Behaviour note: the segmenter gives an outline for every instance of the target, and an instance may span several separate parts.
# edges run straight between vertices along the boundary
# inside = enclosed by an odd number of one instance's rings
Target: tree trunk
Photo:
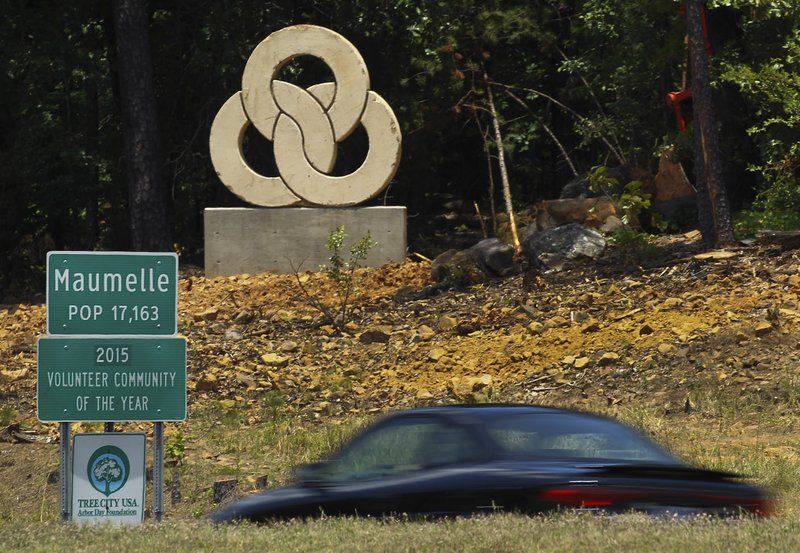
[[[163,177],[163,161],[158,126],[145,4],[144,0],[115,0],[112,4],[118,65],[118,74],[125,145],[132,248],[137,251],[172,251],[172,232],[169,220],[168,200]]]
[[[498,151],[498,161],[503,189],[503,194],[512,235],[513,247],[515,254],[520,254],[521,250],[521,245],[518,235],[509,182],[505,159],[504,149],[499,119],[494,102],[492,90],[486,70],[484,68],[484,80],[486,84],[487,98],[494,130],[496,144]]]
[[[86,250],[93,250],[97,244],[99,235],[98,197],[100,188],[98,163],[99,141],[99,118],[98,91],[95,79],[87,69],[87,77],[84,83],[84,87],[86,98],[86,149],[92,160],[88,171],[85,196],[86,214],[86,227],[82,236],[82,247]]]
[[[695,149],[695,170],[698,194],[698,212],[700,220],[700,229],[706,242],[713,247],[734,242],[729,206],[723,176],[722,161],[716,119],[713,107],[708,60],[705,45],[702,18],[702,0],[686,0],[687,33],[689,45],[692,76],[693,118]]]

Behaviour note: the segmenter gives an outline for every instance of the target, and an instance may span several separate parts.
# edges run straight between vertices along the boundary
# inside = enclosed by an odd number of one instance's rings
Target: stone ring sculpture
[[[369,89],[369,76],[363,59],[354,46],[342,36],[326,28],[310,25],[299,25],[282,29],[271,34],[254,49],[244,69],[241,90],[227,100],[217,114],[211,127],[210,144],[211,160],[220,179],[235,195],[252,204],[268,207],[296,206],[350,206],[373,198],[386,187],[396,172],[399,163],[401,144],[399,124],[389,105],[378,95]],[[274,78],[286,63],[302,55],[316,56],[332,69],[335,82],[320,83],[306,89]],[[263,176],[254,171],[243,158],[242,145],[245,131],[251,123],[265,138],[273,142],[279,177]],[[369,139],[369,150],[363,164],[353,173],[343,176],[329,175],[335,164],[338,143],[347,138],[361,123]]]

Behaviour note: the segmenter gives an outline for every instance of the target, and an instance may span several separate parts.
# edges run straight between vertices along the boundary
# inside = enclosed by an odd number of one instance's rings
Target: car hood
[[[315,503],[319,496],[319,491],[313,488],[296,485],[277,488],[243,497],[235,500],[219,509],[210,515],[209,519],[214,523],[242,519],[251,519],[255,514],[259,517],[269,518],[271,514],[282,511],[288,507]]]

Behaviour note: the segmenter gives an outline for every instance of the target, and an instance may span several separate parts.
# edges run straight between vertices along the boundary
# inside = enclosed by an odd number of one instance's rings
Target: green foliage
[[[320,271],[334,284],[335,301],[329,304],[320,299],[318,295],[310,293],[295,270],[296,282],[307,299],[310,305],[319,311],[327,322],[342,330],[349,320],[352,300],[354,295],[357,291],[355,284],[355,272],[367,257],[369,250],[376,246],[377,242],[371,239],[369,232],[364,236],[352,244],[349,250],[349,257],[345,258],[343,252],[346,235],[344,226],[340,225],[328,235],[326,247],[330,253],[329,263],[320,267]]]
[[[345,260],[342,253],[345,236],[344,226],[338,226],[328,237],[326,247],[330,253],[329,264],[321,267],[321,271],[334,283],[337,301],[334,305],[334,311],[324,312],[338,328],[343,328],[349,319],[350,306],[353,295],[357,290],[355,285],[354,276],[356,270],[366,258],[370,249],[377,245],[368,232],[365,236],[353,243],[349,250],[349,258]]]
[[[7,405],[0,407],[0,426],[8,426],[16,421],[18,413],[12,406]]]
[[[680,88],[683,67],[685,23],[674,0],[625,0],[590,0],[531,2],[527,0],[380,1],[309,0],[258,3],[213,0],[206,2],[149,3],[150,40],[158,108],[178,249],[188,263],[202,260],[204,207],[243,205],[217,179],[208,156],[209,127],[221,104],[241,87],[242,70],[253,48],[271,32],[296,23],[320,24],[345,35],[363,53],[373,88],[393,107],[404,134],[403,155],[396,181],[384,199],[426,216],[443,193],[469,201],[486,199],[488,179],[482,132],[473,121],[489,127],[479,69],[485,67],[492,82],[503,133],[513,197],[527,205],[557,195],[573,173],[565,155],[579,172],[607,157],[623,157],[631,164],[651,165],[654,147],[676,127],[664,103],[664,92]],[[39,283],[46,251],[54,249],[127,249],[129,242],[126,187],[114,37],[108,4],[77,0],[43,10],[28,3],[8,3],[0,36],[5,51],[0,63],[0,96],[4,101],[0,147],[0,205],[11,206],[0,219],[0,294],[24,283]],[[726,143],[742,145],[727,161],[754,169],[766,188],[794,189],[798,178],[798,97],[800,5],[795,0],[711,0],[709,6],[736,10],[741,38],[714,58],[716,78],[723,84],[735,84],[745,106],[727,110],[750,135],[728,134]],[[331,79],[329,69],[303,55],[286,65],[284,77],[303,86]],[[245,136],[246,159],[267,174],[271,146]],[[345,175],[360,166],[365,153],[349,149],[347,139],[337,160],[337,172]],[[736,185],[749,202],[756,176]],[[411,241],[428,238],[412,229]],[[775,204],[772,211],[795,209]]]
[[[651,194],[642,191],[642,182],[637,180],[632,180],[624,186],[622,192],[615,201],[623,211],[624,214],[622,218],[623,222],[627,224],[629,215],[636,215],[640,214],[642,210],[647,209],[651,204],[650,200]]]
[[[683,41],[686,27],[674,1],[628,0],[620,10],[620,4],[603,0],[584,0],[576,11],[568,37],[561,47],[567,55],[558,69],[571,77],[559,94],[560,99],[583,114],[587,119],[575,128],[588,152],[608,155],[609,149],[599,141],[600,137],[613,138],[614,146],[624,154],[628,164],[648,163],[654,145],[663,133],[664,122],[662,109],[664,93],[680,82],[684,52]],[[581,83],[580,78],[584,78],[588,86]]]
[[[735,214],[733,223],[735,236],[739,239],[747,238],[753,236],[760,230],[768,229],[771,230],[791,230],[800,229],[800,213],[794,210],[751,209],[749,210],[743,210]]]
[[[443,271],[445,275],[441,282],[447,288],[459,288],[470,283],[470,279],[468,277],[468,273],[463,266],[457,263],[451,263],[443,265]]]
[[[262,396],[261,403],[264,410],[264,416],[265,420],[270,420],[275,421],[280,417],[281,411],[285,406],[286,402],[282,394],[276,390],[271,390]]]
[[[797,11],[798,7],[795,0],[711,0],[707,3],[709,8],[728,7],[742,9],[759,10],[772,17],[783,17]]]
[[[592,192],[604,194],[614,203],[624,225],[628,226],[642,211],[650,206],[651,195],[642,191],[642,181],[633,180],[624,185],[620,191],[619,187],[620,183],[616,178],[609,175],[606,166],[596,166],[589,173],[588,187]]]
[[[186,436],[179,430],[168,438],[165,445],[165,451],[166,461],[170,464],[179,465],[183,463],[186,452]]]
[[[723,62],[720,80],[737,86],[754,115],[747,130],[759,151],[761,158],[749,164],[748,169],[761,177],[763,184],[756,196],[751,208],[740,213],[735,218],[735,230],[739,236],[748,236],[760,229],[786,230],[800,228],[800,106],[800,27],[800,11],[796,7],[793,11],[795,26],[784,31],[784,20],[769,12],[751,24],[753,34],[764,33],[769,28],[778,35],[782,41],[780,54],[762,58],[747,58],[740,55],[731,57]],[[767,3],[777,10],[780,3]]]
[[[328,236],[326,246],[330,253],[329,264],[321,266],[320,269],[329,279],[335,283],[338,294],[343,297],[353,291],[353,273],[366,258],[370,249],[377,246],[377,242],[371,239],[369,232],[351,246],[349,259],[345,260],[342,253],[345,236],[345,227],[340,225]]]
[[[667,216],[665,216],[657,212],[649,212],[649,225],[657,230],[662,234],[671,234],[685,232],[688,230],[696,228],[697,220],[696,206],[690,205]]]
[[[220,400],[213,400],[207,403],[203,408],[203,412],[201,416],[214,420],[217,424],[221,423],[229,429],[238,428],[242,418],[242,413],[240,407],[235,400],[222,399]]]
[[[652,243],[652,237],[646,233],[641,232],[628,226],[624,226],[610,233],[608,241],[615,246],[615,250],[625,265],[638,265],[655,260],[662,254],[662,250],[656,245]]]

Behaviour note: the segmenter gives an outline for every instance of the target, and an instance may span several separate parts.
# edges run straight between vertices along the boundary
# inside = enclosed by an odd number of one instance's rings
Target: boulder
[[[522,242],[523,253],[534,263],[539,263],[541,254],[556,255],[568,259],[575,259],[583,257],[596,258],[602,254],[606,246],[606,240],[600,232],[576,223],[571,223],[528,235]]]
[[[431,264],[431,276],[434,281],[438,283],[449,283],[453,285],[470,283],[475,284],[480,283],[486,280],[487,276],[477,262],[468,252],[470,250],[459,250],[451,249],[444,252],[435,258]]]
[[[389,334],[379,329],[368,329],[359,335],[358,339],[360,343],[368,345],[368,344],[383,343],[388,343],[390,338]]]
[[[583,198],[548,200],[539,203],[540,210],[544,212],[541,216],[537,216],[537,230],[544,230],[568,223],[579,223],[596,228],[600,227],[609,217],[616,216],[616,209],[612,201],[606,197],[597,197],[593,198]]]
[[[435,258],[431,265],[431,275],[434,281],[438,282],[451,281],[456,284],[484,282],[487,278],[508,276],[519,271],[519,267],[513,260],[513,248],[496,238],[489,238],[481,241],[466,250],[448,250]]]
[[[509,245],[501,241],[497,238],[488,238],[479,242],[467,250],[469,256],[477,261],[489,276],[500,277],[508,276],[519,272],[519,267],[514,263],[513,256],[513,248]]]
[[[607,218],[599,228],[600,232],[607,235],[625,226],[621,219],[614,215],[612,215]]]
[[[466,403],[483,403],[489,401],[493,395],[494,387],[492,376],[487,374],[479,376],[453,376],[447,383],[447,389],[455,398]]]

